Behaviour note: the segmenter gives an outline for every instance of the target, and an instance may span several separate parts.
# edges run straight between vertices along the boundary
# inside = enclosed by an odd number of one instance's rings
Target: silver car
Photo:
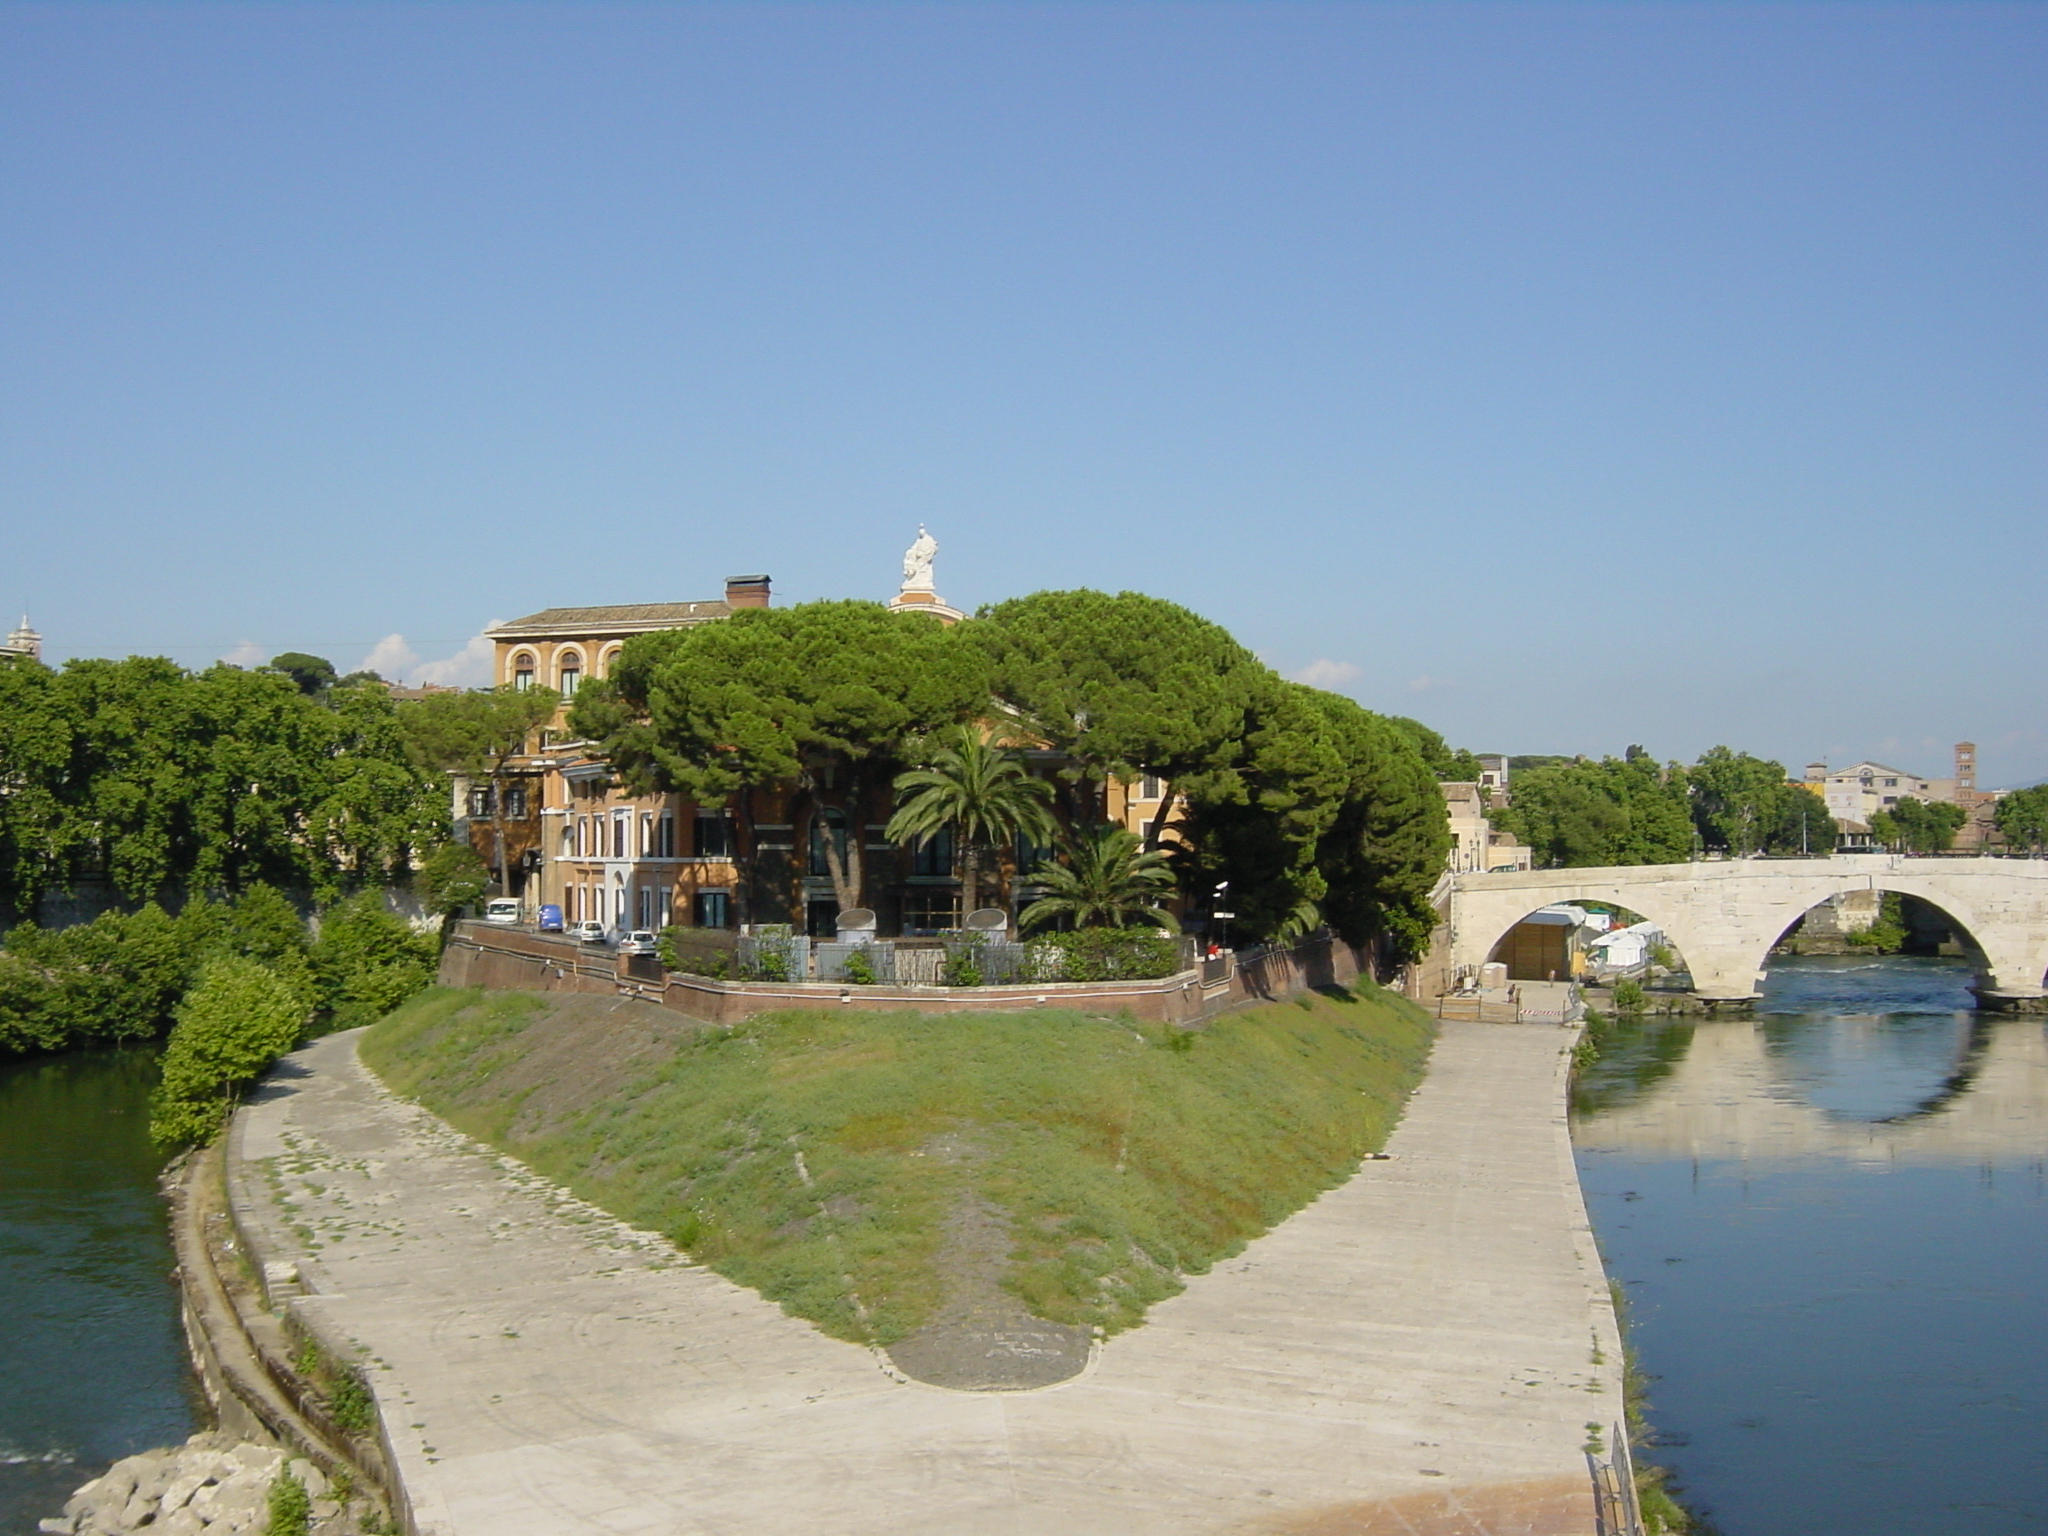
[[[658,938],[654,932],[646,930],[634,930],[627,934],[618,947],[619,953],[627,955],[654,955],[659,953]]]

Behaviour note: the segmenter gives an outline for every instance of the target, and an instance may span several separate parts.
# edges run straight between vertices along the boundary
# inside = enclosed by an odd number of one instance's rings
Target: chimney
[[[727,578],[725,600],[729,609],[764,608],[770,606],[770,576],[763,574],[731,576]]]

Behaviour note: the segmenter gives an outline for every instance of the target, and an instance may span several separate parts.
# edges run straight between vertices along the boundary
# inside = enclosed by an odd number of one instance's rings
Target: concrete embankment
[[[834,1340],[680,1256],[661,1238],[625,1227],[384,1091],[356,1061],[354,1036],[328,1037],[297,1053],[237,1126],[228,1176],[239,1225],[265,1261],[294,1263],[306,1292],[287,1304],[326,1338],[354,1342],[376,1394],[414,1529],[424,1536],[553,1536],[578,1531],[1083,1536],[1393,1532],[1538,1536],[1595,1529],[1586,1444],[1621,1418],[1619,1342],[1571,1159],[1562,1103],[1571,1031],[1446,1022],[1424,1081],[1381,1161],[1376,1161],[1101,1347],[1080,1377],[1036,1391],[962,1392],[905,1381],[869,1350]]]

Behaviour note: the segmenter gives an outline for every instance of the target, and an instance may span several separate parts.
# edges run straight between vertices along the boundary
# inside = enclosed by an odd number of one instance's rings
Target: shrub
[[[386,909],[380,892],[367,890],[331,906],[321,914],[320,933],[308,953],[324,1006],[331,1011],[336,1027],[348,1027],[378,1018],[433,982],[439,946],[433,936],[416,933],[408,923]]]
[[[1054,933],[1034,942],[1034,947],[1042,945],[1058,951],[1062,960],[1060,980],[1079,982],[1150,979],[1171,975],[1179,968],[1179,945],[1175,938],[1152,928],[1089,928],[1066,933]]]
[[[950,956],[943,969],[943,983],[950,987],[975,987],[983,984],[984,977],[971,950]]]
[[[423,862],[415,885],[426,908],[437,913],[451,914],[482,899],[491,884],[491,872],[480,854],[470,844],[449,842],[436,849]]]
[[[791,976],[788,955],[779,949],[764,949],[758,952],[747,968],[747,979],[768,982],[787,982]]]
[[[865,986],[876,984],[878,977],[873,961],[865,948],[857,948],[848,955],[843,968],[843,978],[848,984]]]
[[[162,1145],[210,1142],[225,1121],[235,1094],[295,1044],[311,1010],[311,999],[302,985],[245,956],[210,960],[181,1004],[163,1061],[162,1079],[152,1098],[151,1135]]]
[[[266,1536],[306,1536],[311,1527],[311,1500],[306,1488],[291,1474],[288,1464],[281,1464],[270,1486],[268,1497],[268,1521],[265,1528]]]
[[[1644,990],[1640,983],[1633,979],[1624,979],[1617,982],[1613,989],[1613,1003],[1618,1012],[1625,1014],[1641,1013],[1645,998]]]

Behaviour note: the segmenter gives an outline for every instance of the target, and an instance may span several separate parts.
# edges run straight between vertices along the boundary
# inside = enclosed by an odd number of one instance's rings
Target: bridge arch
[[[1560,901],[1594,900],[1636,911],[1659,926],[1687,961],[1696,994],[1707,1001],[1741,1001],[1755,997],[1769,949],[1805,913],[1835,895],[1876,889],[1910,895],[1943,911],[1981,951],[1979,984],[1991,1001],[2034,1003],[2048,987],[2048,861],[1991,859],[1914,859],[1877,855],[1794,860],[1729,860],[1670,865],[1455,875],[1448,915],[1453,968],[1483,964],[1503,934],[1529,912]]]

